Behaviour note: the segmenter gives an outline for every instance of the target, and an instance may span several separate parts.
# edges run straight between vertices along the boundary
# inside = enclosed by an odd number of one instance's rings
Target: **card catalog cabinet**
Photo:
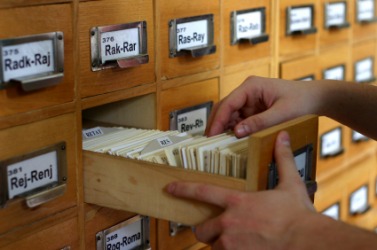
[[[5,70],[4,80],[8,78],[8,71],[12,70],[16,75],[9,73],[9,78],[13,80],[6,80],[7,84],[0,87],[0,118],[6,117],[67,103],[73,102],[75,97],[73,51],[73,43],[74,45],[72,30],[73,23],[72,8],[72,4],[67,3],[63,4],[54,4],[39,6],[0,9],[0,14],[1,18],[0,27],[1,32],[0,38],[4,43],[11,39],[18,39],[21,37],[29,37],[28,43],[38,35],[54,32],[59,32],[57,43],[64,43],[63,50],[61,54],[55,50],[55,55],[50,55],[43,59],[39,53],[34,55],[28,54],[19,59],[16,54],[20,53],[20,47],[6,46],[4,45],[8,54],[14,53],[15,58],[11,55],[3,60],[9,60]],[[42,70],[36,67],[46,63],[53,65],[54,57],[56,60],[58,55],[64,60],[57,70],[60,75],[52,86],[39,85],[41,81],[37,80],[39,76],[35,76],[38,71],[33,73],[34,79],[23,79],[27,76],[20,75],[19,69],[24,69],[23,73],[34,70]],[[23,90],[26,88],[38,88],[34,90]],[[6,123],[5,118],[1,123]],[[48,77],[54,78],[53,74]],[[27,42],[22,39],[22,43]]]

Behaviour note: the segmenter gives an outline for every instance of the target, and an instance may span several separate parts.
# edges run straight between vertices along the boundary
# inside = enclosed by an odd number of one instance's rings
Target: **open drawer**
[[[291,144],[293,151],[302,153],[302,149],[309,148],[311,153],[305,155],[310,167],[304,171],[306,180],[315,181],[315,170],[317,142],[317,117],[309,115],[267,129],[251,135],[249,139],[249,153],[247,167],[246,180],[171,167],[163,165],[128,159],[110,155],[85,151],[83,152],[85,202],[111,208],[129,211],[153,217],[182,223],[186,225],[195,225],[209,218],[217,215],[221,212],[220,208],[206,204],[189,200],[175,198],[165,192],[165,188],[168,183],[175,181],[191,181],[207,183],[238,190],[252,191],[266,189],[269,184],[269,178],[272,174],[274,142],[279,131],[284,130],[288,131],[291,137]]]

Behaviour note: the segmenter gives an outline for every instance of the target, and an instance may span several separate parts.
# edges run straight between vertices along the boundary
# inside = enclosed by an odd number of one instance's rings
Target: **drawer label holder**
[[[350,194],[349,199],[349,214],[354,216],[359,214],[363,214],[367,212],[370,208],[370,206],[368,202],[368,192],[369,192],[367,183]]]
[[[231,45],[235,45],[241,43],[248,42],[253,45],[269,41],[269,36],[266,32],[266,8],[261,8],[236,11],[231,12],[231,25],[230,23],[231,31]]]
[[[375,8],[375,0],[356,0],[356,22],[360,23],[361,24],[365,24],[377,22],[377,18],[375,13],[376,9]]]
[[[169,57],[172,58],[186,55],[190,55],[194,58],[212,54],[216,52],[216,47],[214,44],[214,22],[212,13],[207,15],[198,16],[176,19],[169,20]]]
[[[330,206],[321,212],[322,214],[334,219],[335,220],[340,220],[340,202],[336,202],[336,203]]]
[[[335,66],[324,70],[323,73],[323,79],[334,80],[345,80],[345,71],[346,67],[343,63],[342,65]]]
[[[304,35],[313,34],[317,32],[317,28],[315,27],[314,26],[314,5],[304,5],[300,6],[292,6],[287,8],[286,11],[286,35],[290,36],[293,35]]]
[[[150,228],[149,217],[137,215],[127,220],[109,228],[99,232],[96,235],[96,250],[106,250],[110,249],[123,250],[151,250],[150,241]]]
[[[110,68],[129,68],[138,66],[149,62],[149,57],[147,49],[147,25],[145,21],[138,22],[123,24],[97,27],[93,27],[90,31],[91,51],[91,63],[92,71],[97,71]]]
[[[1,66],[0,77],[0,90],[14,85],[20,85],[23,91],[32,91],[55,85],[61,82],[64,76],[64,37],[62,32],[56,31],[58,32],[53,32],[34,35],[0,40],[0,62]]]
[[[207,125],[207,121],[213,105],[212,101],[208,102],[178,110],[175,110],[170,113],[170,130],[177,130],[182,133],[182,132],[186,132],[190,134],[204,134],[205,129]]]
[[[298,172],[298,173],[305,184],[309,195],[313,196],[317,190],[317,184],[315,180],[315,172],[313,164],[314,160],[313,147],[312,143],[305,146],[293,152],[294,158]],[[274,160],[269,167],[269,172],[267,185],[267,189],[274,189],[278,184],[279,178],[277,169],[277,165]]]
[[[325,3],[324,28],[327,29],[339,29],[346,28],[350,27],[350,23],[347,20],[347,12],[348,10],[346,1],[340,1],[338,2],[331,2]]]
[[[342,136],[343,132],[342,127],[337,127],[333,129],[327,132],[326,132],[320,136],[320,156],[322,159],[330,157],[335,157],[342,154],[344,152]]]
[[[33,208],[52,200],[64,194],[66,189],[67,175],[66,144],[64,141],[31,153],[1,161],[0,162],[0,180],[0,207],[4,207],[8,201],[19,198],[25,198],[26,204],[29,208]]]
[[[369,57],[362,59],[354,63],[354,78],[355,82],[360,83],[369,83],[373,82],[377,79],[376,78],[374,74],[374,58],[372,57]]]

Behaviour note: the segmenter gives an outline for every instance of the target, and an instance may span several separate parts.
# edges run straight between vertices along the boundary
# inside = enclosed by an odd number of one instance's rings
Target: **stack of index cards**
[[[194,136],[176,131],[164,131],[117,127],[95,127],[83,131],[83,149],[85,150],[114,155],[128,158],[156,163],[193,170],[201,171],[209,173],[242,178],[246,178],[246,170],[248,146],[247,138],[237,139],[233,134],[225,133],[213,137],[199,136]]]

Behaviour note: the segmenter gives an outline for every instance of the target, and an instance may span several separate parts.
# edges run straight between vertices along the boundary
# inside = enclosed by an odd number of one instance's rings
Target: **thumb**
[[[294,159],[290,144],[290,139],[289,135],[286,131],[282,131],[278,134],[275,145],[275,150],[274,154],[277,165],[279,177],[279,181],[278,188],[288,189],[292,191],[297,191],[301,192],[303,190],[306,195],[306,189],[304,184],[299,175]]]

